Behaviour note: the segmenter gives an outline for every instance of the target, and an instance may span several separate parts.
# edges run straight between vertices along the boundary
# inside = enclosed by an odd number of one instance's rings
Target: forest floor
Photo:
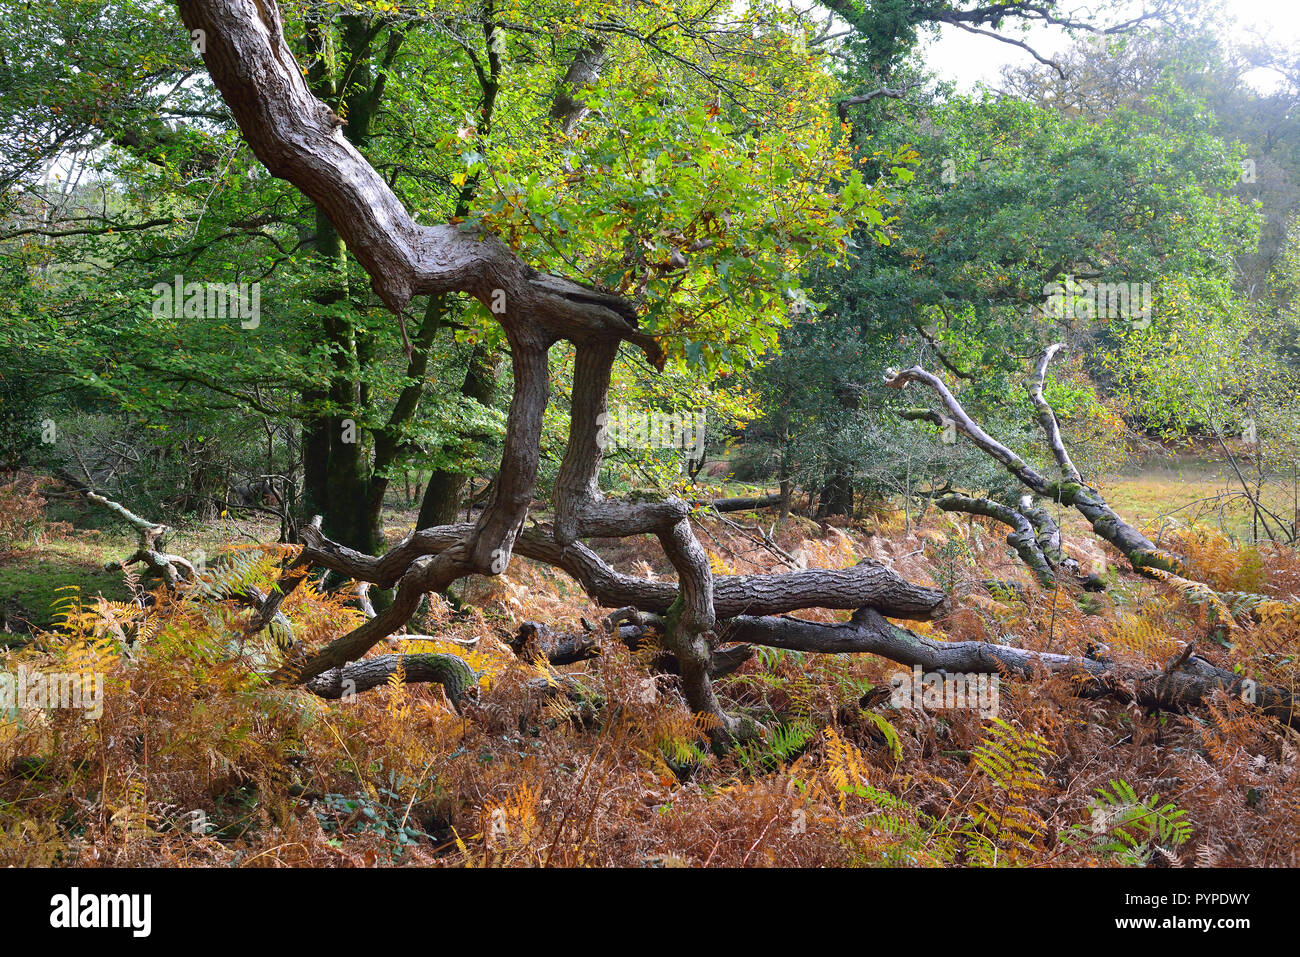
[[[1224,695],[1184,715],[1076,697],[1068,677],[1000,681],[991,708],[893,708],[886,692],[906,669],[873,656],[803,654],[765,649],[717,686],[725,707],[761,719],[770,735],[720,758],[706,750],[670,676],[653,677],[646,655],[605,639],[598,659],[557,669],[518,658],[502,641],[527,619],[572,632],[604,615],[571,579],[519,558],[504,576],[460,582],[455,607],[438,601],[412,626],[432,639],[396,638],[377,649],[460,653],[480,675],[480,688],[459,714],[437,686],[394,683],[347,701],[325,702],[258,677],[273,648],[237,639],[246,609],[163,596],[144,624],[131,625],[122,575],[103,577],[102,564],[133,549],[129,535],[37,523],[36,537],[0,553],[1,594],[28,610],[65,585],[59,616],[46,617],[34,642],[0,653],[0,673],[27,667],[103,674],[102,716],[93,722],[61,711],[0,710],[0,864],[300,866],[305,865],[1043,865],[1300,865],[1300,736]],[[907,625],[933,638],[983,640],[1076,654],[1101,646],[1126,668],[1160,666],[1196,636],[1199,655],[1290,688],[1300,682],[1300,560],[1289,547],[1240,545],[1211,528],[1165,527],[1164,542],[1217,589],[1261,591],[1277,609],[1223,637],[1205,606],[1177,587],[1137,577],[1077,523],[1069,524],[1071,550],[1086,569],[1104,570],[1109,588],[1101,595],[1036,586],[1002,543],[1003,530],[932,511],[908,533],[901,514],[881,516],[849,528],[794,517],[775,535],[783,548],[811,567],[846,567],[866,558],[887,563],[906,578],[951,590],[958,608],[942,622]],[[274,539],[274,528],[227,520],[180,531],[174,550],[252,556],[250,575],[273,581],[278,555],[253,544]],[[700,532],[716,574],[780,572],[778,560],[743,532],[706,518]],[[303,588],[284,605],[304,641],[323,643],[360,620],[342,598]],[[652,539],[594,543],[622,571],[670,578],[670,570]],[[981,583],[990,578],[1020,580],[1025,595],[991,594]],[[583,689],[569,696],[538,693],[539,677]],[[144,629],[129,649],[112,639],[123,627]],[[412,516],[398,509],[386,521],[396,538]],[[742,525],[772,521],[769,513],[728,516]],[[803,617],[843,621],[845,613],[810,610]],[[1167,491],[1174,478],[1135,477]],[[1122,503],[1131,486],[1118,482],[1111,494]]]

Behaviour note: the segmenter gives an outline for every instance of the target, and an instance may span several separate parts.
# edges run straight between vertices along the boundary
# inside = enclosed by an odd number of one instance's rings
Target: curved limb
[[[1186,650],[1163,669],[1124,674],[1112,662],[1023,649],[979,641],[936,641],[892,624],[875,612],[865,608],[845,624],[825,624],[784,617],[738,617],[727,623],[726,638],[755,644],[808,652],[876,654],[906,666],[951,674],[1013,674],[1029,678],[1040,672],[1063,673],[1077,677],[1076,693],[1086,697],[1110,697],[1154,708],[1182,710],[1205,701],[1219,689],[1230,695],[1248,697],[1271,717],[1293,726],[1300,726],[1300,701],[1289,689],[1256,685],[1244,676],[1217,667]]]
[[[1071,478],[1052,483],[1003,445],[984,432],[937,376],[917,366],[902,372],[894,372],[886,378],[886,386],[901,390],[914,381],[924,384],[935,392],[947,413],[947,419],[979,448],[998,461],[1034,494],[1076,509],[1088,520],[1096,534],[1119,549],[1138,570],[1149,567],[1170,571],[1178,570],[1178,562],[1173,556],[1161,550],[1140,532],[1121,518],[1095,489]],[[916,410],[905,413],[905,417],[934,420],[937,413]],[[1046,370],[1046,363],[1057,350],[1049,349],[1040,359],[1036,369]],[[1052,433],[1060,443],[1055,416],[1047,405]],[[1058,458],[1063,470],[1076,471],[1067,454],[1063,462]]]
[[[390,677],[401,670],[407,683],[433,682],[442,685],[448,698],[457,709],[461,707],[467,691],[475,686],[478,676],[464,660],[455,655],[435,653],[381,655],[351,663],[325,672],[305,682],[306,689],[319,697],[333,700],[345,698],[388,683]]]
[[[1056,584],[1055,568],[1042,549],[1034,526],[1022,512],[1010,506],[984,498],[976,498],[957,493],[947,493],[935,499],[934,504],[942,510],[959,512],[992,518],[1012,529],[1006,538],[1007,543],[1036,575],[1043,585],[1050,588]]]
[[[1045,434],[1048,446],[1061,471],[1064,481],[1082,484],[1082,480],[1062,440],[1056,415],[1044,396],[1045,377],[1047,369],[1056,354],[1065,348],[1064,343],[1056,343],[1045,349],[1036,362],[1033,374],[1027,383],[1027,390],[1037,412],[1037,419]]]

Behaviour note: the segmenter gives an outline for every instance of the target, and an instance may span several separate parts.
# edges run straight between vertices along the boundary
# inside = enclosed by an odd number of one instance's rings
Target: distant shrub
[[[40,494],[39,483],[30,476],[20,475],[6,484],[0,484],[0,548],[11,548],[38,540],[44,532],[61,533],[69,528],[65,523],[48,521],[45,511],[46,499]]]
[[[770,480],[775,477],[779,457],[773,448],[765,444],[750,444],[742,447],[729,464],[731,474],[735,481],[751,483]]]

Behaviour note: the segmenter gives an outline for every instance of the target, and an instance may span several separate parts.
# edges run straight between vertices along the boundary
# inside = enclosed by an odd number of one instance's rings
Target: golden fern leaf
[[[1171,572],[1156,568],[1149,568],[1145,570],[1158,579],[1174,586],[1189,603],[1206,607],[1213,626],[1223,626],[1228,632],[1237,633],[1240,628],[1232,611],[1220,595],[1212,588],[1203,582],[1190,580]]]
[[[1031,793],[1041,790],[1045,775],[1040,765],[1055,754],[1040,735],[1016,728],[1001,718],[994,718],[980,743],[972,752],[972,762],[985,779],[989,794],[987,800],[975,802],[970,811],[974,827],[968,834],[968,848],[976,857],[984,859],[990,847],[1004,849],[1014,856],[1029,851],[1046,826],[1042,818],[1024,803]]]
[[[1158,624],[1142,616],[1130,614],[1123,614],[1108,627],[1107,640],[1113,647],[1124,648],[1142,657],[1164,663],[1178,652],[1181,646],[1180,642],[1168,633]]]
[[[859,749],[851,743],[843,740],[832,725],[824,730],[826,745],[826,773],[835,790],[841,813],[847,813],[847,799],[852,794],[858,794],[870,785],[869,765]]]

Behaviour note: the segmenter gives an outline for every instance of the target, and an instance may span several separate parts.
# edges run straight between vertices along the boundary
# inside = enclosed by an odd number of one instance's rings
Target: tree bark
[[[901,390],[914,381],[924,384],[937,394],[946,414],[920,410],[904,413],[905,417],[950,423],[978,447],[999,462],[1015,477],[1036,495],[1075,509],[1087,519],[1098,536],[1118,548],[1137,570],[1149,567],[1177,573],[1179,566],[1175,557],[1163,551],[1114,512],[1098,491],[1083,483],[1062,442],[1055,415],[1043,396],[1043,382],[1048,363],[1062,347],[1058,344],[1049,348],[1040,356],[1028,386],[1050,449],[1062,475],[1061,481],[1051,482],[1004,445],[991,437],[975,422],[938,377],[919,366],[887,376],[886,385]]]
[[[442,685],[450,701],[459,709],[464,700],[466,692],[476,684],[478,677],[462,658],[452,654],[419,653],[380,655],[327,671],[305,682],[306,689],[321,698],[338,699],[363,692],[388,683],[391,676],[401,670],[407,683],[434,682]]]
[[[700,499],[694,500],[693,504],[697,506],[705,506],[720,512],[728,512],[754,510],[781,506],[784,499],[788,504],[788,498],[783,499],[783,493],[756,496],[747,496],[717,499]]]
[[[469,574],[501,575],[515,552],[565,568],[599,603],[662,614],[664,648],[675,657],[686,703],[705,719],[717,748],[755,733],[754,725],[725,713],[713,689],[715,629],[742,643],[800,642],[808,650],[940,655],[943,660],[1015,664],[1014,650],[975,649],[925,642],[885,622],[883,617],[932,619],[949,608],[943,591],[908,583],[882,565],[865,562],[848,570],[810,570],[783,575],[714,577],[690,524],[688,503],[673,496],[606,497],[597,484],[603,450],[602,425],[613,362],[621,340],[637,345],[660,370],[665,358],[654,338],[639,329],[635,306],[620,297],[529,268],[495,237],[456,225],[419,225],[340,131],[338,118],[312,95],[282,35],[279,11],[272,0],[178,0],[187,28],[204,31],[207,69],[253,150],[272,173],[295,184],[328,216],[386,304],[398,314],[413,296],[467,292],[493,311],[509,343],[514,382],[500,466],[491,496],[477,522],[419,529],[381,556],[330,539],[316,522],[301,530],[305,546],[257,617],[264,621],[313,565],[396,591],[391,605],[321,649],[302,648],[274,675],[328,694],[386,680],[400,661],[409,674],[422,667],[445,685],[467,676],[455,663],[389,656],[358,661],[374,644],[405,626],[425,595]],[[536,483],[542,422],[550,391],[548,349],[563,338],[577,345],[569,435],[554,491],[555,523],[524,528]],[[677,572],[677,583],[642,580],[614,571],[579,539],[653,533]],[[850,626],[827,626],[770,616],[811,606],[858,609]],[[1204,674],[1189,678],[1208,688]]]
[[[1033,524],[1020,510],[985,498],[975,498],[958,493],[947,493],[935,499],[934,504],[943,511],[955,511],[992,518],[1013,529],[1005,538],[1008,544],[1046,587],[1052,587],[1056,582],[1055,568],[1043,551]]]
[[[1165,669],[1123,673],[1110,662],[973,641],[936,641],[892,624],[876,612],[865,608],[845,624],[824,624],[783,617],[738,616],[729,621],[722,635],[729,640],[807,652],[876,654],[906,666],[951,674],[1011,674],[1030,679],[1040,672],[1078,676],[1077,693],[1085,697],[1111,697],[1153,708],[1180,711],[1205,702],[1216,690],[1251,698],[1267,715],[1293,726],[1300,724],[1300,704],[1291,690],[1250,684],[1248,679],[1193,655],[1181,655]]]
[[[854,504],[854,493],[849,466],[839,463],[823,487],[816,514],[819,519],[835,515],[852,516]]]

